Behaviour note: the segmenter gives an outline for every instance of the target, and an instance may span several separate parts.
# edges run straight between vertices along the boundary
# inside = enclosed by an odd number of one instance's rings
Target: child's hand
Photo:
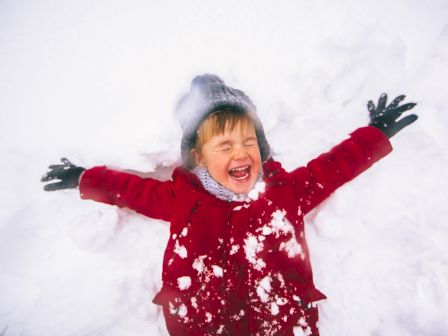
[[[66,158],[62,158],[61,161],[64,164],[60,165],[50,165],[49,167],[50,171],[48,172],[41,178],[41,182],[45,182],[57,179],[61,181],[57,181],[59,182],[44,185],[44,191],[52,191],[64,189],[74,188],[78,187],[79,183],[79,178],[85,169],[74,165]]]
[[[370,113],[370,121],[369,126],[374,126],[380,130],[389,138],[390,138],[402,129],[417,120],[418,116],[414,114],[409,115],[397,121],[402,113],[413,108],[417,103],[409,103],[399,106],[398,105],[405,97],[405,95],[401,95],[397,97],[386,108],[387,98],[387,94],[383,93],[380,97],[376,109],[373,102],[369,101],[367,106]]]

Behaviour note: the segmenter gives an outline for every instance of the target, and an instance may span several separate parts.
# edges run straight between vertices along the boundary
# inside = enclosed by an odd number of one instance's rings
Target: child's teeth
[[[245,166],[232,168],[229,172],[235,180],[244,180],[248,178],[250,174],[249,170],[250,168],[251,167],[247,165]]]
[[[248,168],[248,166],[243,166],[245,167],[240,167],[234,168],[231,170],[240,171],[244,170]]]

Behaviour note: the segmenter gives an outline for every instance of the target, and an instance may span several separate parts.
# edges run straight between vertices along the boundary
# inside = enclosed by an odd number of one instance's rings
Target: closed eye
[[[228,141],[224,141],[215,146],[214,150],[219,152],[224,151],[228,151],[230,150],[232,146],[230,142]]]
[[[244,146],[249,147],[257,146],[258,144],[258,142],[256,138],[254,137],[250,137],[252,138],[246,139],[245,143],[244,141]]]

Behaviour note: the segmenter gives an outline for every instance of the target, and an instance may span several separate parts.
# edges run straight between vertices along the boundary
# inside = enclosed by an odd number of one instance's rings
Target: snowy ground
[[[448,2],[440,0],[354,1],[231,1],[65,0],[19,1],[0,1],[0,181],[0,336],[104,335],[111,336],[166,335],[163,317],[151,300],[160,286],[161,260],[168,233],[168,224],[139,216],[129,211],[88,201],[81,201],[76,191],[45,193],[39,180],[48,165],[65,156],[85,167],[104,164],[114,167],[150,172],[161,179],[178,162],[180,130],[172,114],[174,104],[196,74],[208,72],[220,74],[230,85],[244,89],[256,103],[276,156],[290,170],[337,143],[358,126],[367,124],[366,102],[384,91],[393,96],[403,93],[416,102],[419,121],[392,139],[394,152],[356,180],[344,187],[308,217],[307,231],[317,285],[330,299],[320,303],[322,335],[448,335],[448,284],[448,202],[445,194],[448,187]]]

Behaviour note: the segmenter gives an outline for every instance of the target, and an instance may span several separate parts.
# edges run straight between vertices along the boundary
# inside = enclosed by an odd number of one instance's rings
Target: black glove
[[[79,182],[79,178],[82,173],[86,169],[74,165],[66,158],[61,158],[62,165],[50,165],[49,167],[50,171],[45,174],[41,179],[41,182],[45,182],[50,181],[56,179],[61,180],[58,182],[44,185],[44,191],[52,191],[64,189],[74,188],[78,187]]]
[[[414,114],[409,115],[397,121],[402,113],[413,108],[417,103],[409,103],[399,106],[398,105],[405,97],[405,95],[401,95],[397,97],[386,108],[387,98],[387,94],[383,93],[380,97],[376,109],[373,102],[369,101],[367,106],[370,113],[370,121],[369,126],[373,126],[381,130],[389,139],[402,129],[417,120],[418,116]]]

